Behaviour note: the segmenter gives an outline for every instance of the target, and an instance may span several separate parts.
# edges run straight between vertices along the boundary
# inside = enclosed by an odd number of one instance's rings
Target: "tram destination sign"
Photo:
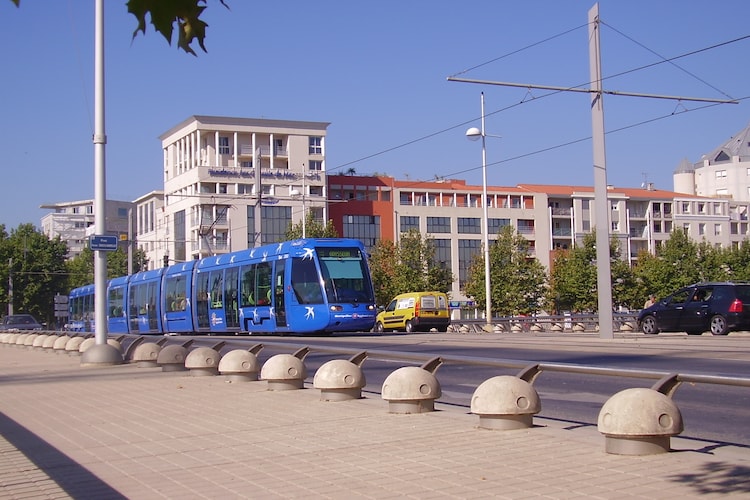
[[[118,247],[118,237],[115,235],[91,235],[89,242],[89,246],[92,251],[116,251]]]

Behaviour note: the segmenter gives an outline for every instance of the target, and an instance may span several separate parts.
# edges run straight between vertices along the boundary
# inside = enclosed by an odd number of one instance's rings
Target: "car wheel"
[[[641,323],[641,331],[645,334],[658,334],[658,328],[654,316],[649,315],[644,317]]]
[[[414,332],[414,328],[413,324],[410,320],[405,322],[405,331],[406,333],[410,333]]]
[[[728,333],[726,319],[720,315],[716,315],[711,318],[710,325],[710,330],[713,335],[725,335]]]
[[[375,326],[375,332],[379,333],[383,333],[384,331],[384,327],[382,323],[381,322],[377,322]]]

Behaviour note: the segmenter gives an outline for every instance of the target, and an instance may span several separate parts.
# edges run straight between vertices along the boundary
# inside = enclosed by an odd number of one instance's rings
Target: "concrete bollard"
[[[442,396],[441,387],[434,373],[442,363],[442,359],[437,356],[420,367],[402,367],[391,373],[384,381],[381,392],[383,399],[389,402],[389,412],[402,414],[421,413],[434,411],[434,400]]]
[[[162,367],[162,371],[166,372],[175,371],[186,371],[185,363],[185,359],[188,354],[188,349],[193,342],[192,338],[181,345],[168,345],[164,347],[159,351],[157,359],[157,364]]]
[[[185,368],[189,370],[191,376],[211,376],[218,375],[218,367],[221,357],[220,350],[227,343],[222,341],[211,347],[199,347],[191,351],[185,358]]]
[[[86,338],[80,336],[76,336],[70,338],[65,345],[65,351],[68,355],[73,356],[77,356],[81,354],[80,350],[80,346]]]
[[[313,382],[313,386],[321,391],[321,401],[342,401],[361,398],[361,390],[366,384],[366,380],[362,370],[362,366],[367,357],[367,352],[360,352],[348,360],[332,360],[325,363],[316,371]]]
[[[33,348],[38,349],[42,349],[45,341],[48,336],[49,335],[43,334],[41,334],[35,338],[33,344]]]
[[[293,354],[282,354],[276,355],[267,360],[261,369],[260,378],[267,381],[269,391],[295,390],[303,387],[304,380],[307,376],[307,369],[304,363],[304,359],[311,350],[304,346]]]
[[[533,427],[533,416],[541,411],[541,402],[537,392],[529,382],[513,376],[498,376],[487,380],[478,386],[471,398],[471,413],[479,415],[479,427],[484,429],[507,430],[519,429]]]
[[[598,429],[605,437],[605,451],[612,454],[627,455],[650,455],[670,451],[671,436],[677,435],[683,431],[683,420],[678,407],[670,397],[680,383],[675,375],[669,375],[650,388],[632,388],[621,391],[610,398],[603,406],[598,417]]]
[[[42,346],[42,348],[46,351],[50,352],[53,350],[54,344],[57,338],[57,335],[48,335],[44,340]]]
[[[54,352],[58,354],[65,354],[65,347],[67,343],[71,338],[67,335],[63,335],[56,338],[53,347]]]
[[[135,348],[132,355],[132,362],[137,364],[138,367],[157,367],[159,366],[157,361],[159,354],[162,349],[162,344],[151,342],[143,342],[138,345]]]
[[[257,355],[263,348],[263,344],[256,344],[247,350],[241,349],[236,349],[229,352],[224,355],[219,362],[218,371],[225,376],[227,381],[234,382],[253,381],[257,381],[260,368],[260,364]]]

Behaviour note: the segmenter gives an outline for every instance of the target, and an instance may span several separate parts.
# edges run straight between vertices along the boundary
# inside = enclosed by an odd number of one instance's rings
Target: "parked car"
[[[377,333],[389,330],[400,330],[408,333],[418,331],[428,331],[433,328],[440,332],[446,332],[450,322],[450,315],[448,298],[445,293],[433,291],[429,292],[415,292],[402,294],[395,297],[384,310],[377,315],[374,329]]]
[[[732,282],[718,282],[716,283],[699,283],[680,289],[669,296],[644,309],[639,313],[638,320],[639,329],[646,334],[656,334],[660,332],[685,332],[689,334],[700,334],[708,330],[714,335],[725,335],[731,331],[750,330],[750,283]]]
[[[43,325],[38,322],[31,314],[14,314],[3,317],[0,323],[0,330],[43,330]]]

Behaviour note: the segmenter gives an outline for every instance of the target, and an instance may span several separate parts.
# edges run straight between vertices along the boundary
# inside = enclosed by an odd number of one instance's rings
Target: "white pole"
[[[613,321],[609,229],[610,222],[607,189],[605,135],[603,108],[603,98],[601,83],[600,32],[598,3],[589,10],[589,36],[590,72],[592,92],[591,97],[594,184],[594,202],[596,230],[595,229],[596,245],[598,305],[600,338],[607,339],[613,339]]]
[[[487,189],[487,174],[486,151],[485,117],[484,102],[484,94],[482,91],[481,96],[481,128],[482,152],[483,197],[482,204],[483,204],[484,242],[485,289],[486,299],[486,322],[489,326],[492,322],[491,290],[490,265],[489,232],[489,226],[488,207],[487,200],[488,196]]]
[[[105,181],[105,146],[106,142],[104,113],[104,41],[103,0],[96,0],[95,13],[95,129],[93,139],[94,145],[95,167],[94,179],[95,183],[94,195],[95,235],[105,235],[106,200]],[[96,344],[107,344],[106,286],[107,272],[106,251],[96,250],[94,254],[95,328],[95,336]]]
[[[303,209],[302,218],[302,239],[306,238],[306,206],[305,202],[306,188],[306,179],[305,181],[306,175],[305,166],[303,163],[302,168],[302,211]]]

